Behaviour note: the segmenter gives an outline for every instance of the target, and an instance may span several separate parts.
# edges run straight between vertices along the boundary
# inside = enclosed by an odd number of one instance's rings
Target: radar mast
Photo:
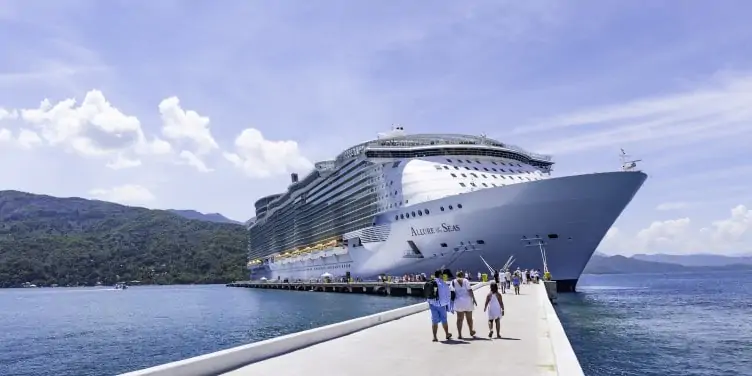
[[[632,160],[630,155],[627,154],[623,148],[620,148],[621,152],[620,157],[622,165],[622,171],[640,171],[637,167],[637,162],[641,162],[642,160],[640,159]]]

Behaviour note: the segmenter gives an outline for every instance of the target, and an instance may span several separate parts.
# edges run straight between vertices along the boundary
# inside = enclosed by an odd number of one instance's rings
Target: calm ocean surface
[[[146,367],[411,304],[415,299],[337,294],[256,290],[218,286],[177,286],[173,287],[136,287],[123,291],[100,288],[74,289],[17,289],[0,291],[0,376],[60,375],[65,376],[110,375]],[[574,348],[588,376],[636,375],[752,375],[752,272],[732,274],[702,274],[583,276],[578,294],[562,294],[557,309]]]
[[[579,294],[561,294],[557,311],[572,345],[587,376],[638,375],[642,376],[665,375],[697,376],[752,375],[752,272],[732,273],[656,274],[642,274],[601,276],[585,275],[580,281]]]

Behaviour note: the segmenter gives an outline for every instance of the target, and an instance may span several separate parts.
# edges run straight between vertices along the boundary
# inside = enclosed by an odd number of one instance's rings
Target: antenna
[[[635,160],[630,160],[630,155],[626,153],[626,151],[622,148],[620,148],[621,152],[620,157],[622,165],[622,171],[640,171],[638,170],[637,169],[637,162],[641,162],[643,160],[639,159]]]

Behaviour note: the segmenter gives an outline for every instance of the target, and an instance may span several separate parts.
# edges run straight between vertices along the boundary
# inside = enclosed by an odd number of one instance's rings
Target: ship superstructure
[[[519,262],[540,264],[540,258],[526,257],[526,238],[535,238],[545,229],[550,242],[561,237],[553,230],[569,229],[575,237],[588,232],[588,238],[578,241],[567,235],[569,245],[583,245],[577,264],[560,271],[564,279],[576,281],[585,264],[607,230],[644,181],[645,174],[632,172],[616,172],[622,175],[592,174],[575,177],[551,178],[553,162],[550,156],[537,154],[484,136],[452,134],[406,134],[401,126],[388,133],[347,149],[333,160],[316,163],[313,170],[301,179],[293,173],[287,192],[264,197],[255,202],[256,220],[249,224],[249,267],[252,277],[304,279],[316,278],[326,273],[337,276],[348,274],[368,278],[383,273],[398,275],[404,273],[431,272],[433,268],[450,265],[467,270],[482,269],[481,257],[500,266],[512,253]],[[556,225],[562,214],[551,215],[547,210],[557,210],[557,206],[589,205],[603,199],[613,201],[605,217],[577,209],[584,216],[582,225],[594,226],[588,231],[571,227],[571,219]],[[580,184],[617,184],[628,176],[633,177],[628,185],[606,195]],[[557,270],[555,248],[548,258],[555,275]]]

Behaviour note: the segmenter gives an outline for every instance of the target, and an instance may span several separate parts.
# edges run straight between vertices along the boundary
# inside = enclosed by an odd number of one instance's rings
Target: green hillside
[[[246,234],[242,225],[218,223],[187,219],[166,211],[152,210],[78,198],[59,198],[13,191],[0,191],[0,287],[12,287],[28,282],[40,285],[92,285],[98,282],[110,285],[118,280],[125,281],[138,280],[144,283],[170,284],[189,283],[216,283],[244,279],[246,258]]]

